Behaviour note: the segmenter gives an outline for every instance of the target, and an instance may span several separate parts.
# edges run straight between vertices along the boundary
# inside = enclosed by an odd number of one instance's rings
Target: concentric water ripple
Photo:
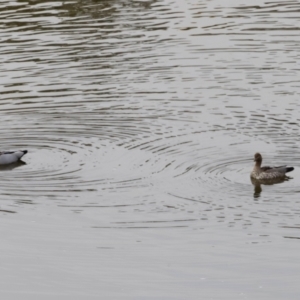
[[[251,4],[242,1],[235,6],[230,3],[162,1],[107,1],[46,2],[36,3],[4,2],[1,7],[2,18],[0,67],[1,71],[0,136],[2,150],[28,149],[29,153],[24,158],[25,164],[2,168],[0,172],[3,210],[17,203],[50,203],[90,214],[88,208],[113,207],[112,214],[117,218],[125,218],[129,225],[135,217],[134,212],[163,215],[163,221],[189,220],[185,214],[197,214],[201,220],[216,220],[235,226],[234,216],[239,214],[243,224],[250,224],[248,216],[259,215],[262,220],[272,220],[278,225],[286,208],[293,211],[299,190],[295,179],[271,186],[252,186],[249,176],[253,163],[253,154],[258,151],[262,153],[266,164],[289,164],[295,167],[292,177],[299,177],[299,83],[297,79],[299,48],[296,24],[298,2]],[[254,201],[260,204],[263,213],[258,213]],[[291,223],[297,216],[292,211]],[[276,207],[270,208],[271,203],[278,203]],[[268,211],[277,214],[273,218]],[[285,201],[285,208],[280,204]]]
[[[299,2],[294,0],[273,2],[247,1],[136,0],[6,1],[0,2],[0,150],[25,149],[29,151],[19,163],[0,167],[0,206],[2,271],[0,275],[1,294],[6,299],[32,295],[76,298],[80,296],[98,298],[105,294],[112,299],[139,298],[198,299],[200,294],[206,299],[298,299],[298,277],[299,211],[300,142],[299,121]],[[272,185],[251,183],[250,176],[255,151],[263,155],[265,165],[290,165],[295,167],[290,180]]]

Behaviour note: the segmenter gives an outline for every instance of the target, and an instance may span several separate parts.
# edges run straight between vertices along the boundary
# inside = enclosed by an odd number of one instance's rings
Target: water
[[[300,205],[298,179],[300,175],[299,150],[299,55],[298,1],[255,2],[237,1],[109,1],[9,1],[0,3],[0,78],[1,82],[0,123],[1,150],[29,149],[23,164],[2,167],[0,171],[1,257],[0,288],[5,299],[49,298],[76,299],[89,298],[140,299],[298,299]],[[249,177],[253,164],[253,154],[260,151],[266,164],[287,164],[295,167],[290,180],[274,185],[253,186]]]

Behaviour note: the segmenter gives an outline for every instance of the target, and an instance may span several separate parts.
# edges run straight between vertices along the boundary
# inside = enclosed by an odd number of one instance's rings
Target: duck
[[[0,165],[2,165],[14,163],[20,161],[20,159],[29,151],[25,150],[21,150],[17,151],[6,151],[0,152]]]
[[[251,178],[258,180],[278,180],[283,179],[286,177],[286,173],[290,172],[294,170],[294,167],[281,166],[277,167],[268,167],[270,166],[261,167],[262,161],[262,156],[260,153],[256,153],[254,156],[255,165],[250,175]]]

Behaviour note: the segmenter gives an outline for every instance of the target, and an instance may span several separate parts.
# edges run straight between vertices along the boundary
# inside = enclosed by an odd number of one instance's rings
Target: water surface
[[[299,1],[255,2],[235,1],[111,1],[5,1],[0,4],[0,71],[0,135],[2,150],[29,149],[22,163],[0,169],[2,271],[0,275],[1,294],[7,299],[24,298],[61,298],[65,299],[111,297],[115,299],[199,299],[199,295],[206,299],[298,299],[299,289],[297,281],[300,225],[299,176],[299,64],[300,48],[298,20]],[[254,152],[262,152],[265,164],[287,164],[295,167],[290,180],[274,185],[253,186],[249,178]]]

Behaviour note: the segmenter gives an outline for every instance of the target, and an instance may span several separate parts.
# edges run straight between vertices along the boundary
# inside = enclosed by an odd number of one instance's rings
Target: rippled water
[[[300,51],[298,19],[300,6],[298,1],[282,1],[272,2],[167,0],[159,1],[2,1],[0,5],[0,81],[0,136],[2,150],[29,149],[23,163],[2,167],[0,173],[2,258],[1,289],[7,300],[17,296],[60,297],[64,299],[106,297],[136,299],[198,299],[200,294],[206,299],[298,299],[299,291],[297,280],[300,224],[299,177],[299,63]],[[287,164],[295,167],[290,180],[274,185],[253,185],[249,177],[255,152],[262,152],[265,164]]]

